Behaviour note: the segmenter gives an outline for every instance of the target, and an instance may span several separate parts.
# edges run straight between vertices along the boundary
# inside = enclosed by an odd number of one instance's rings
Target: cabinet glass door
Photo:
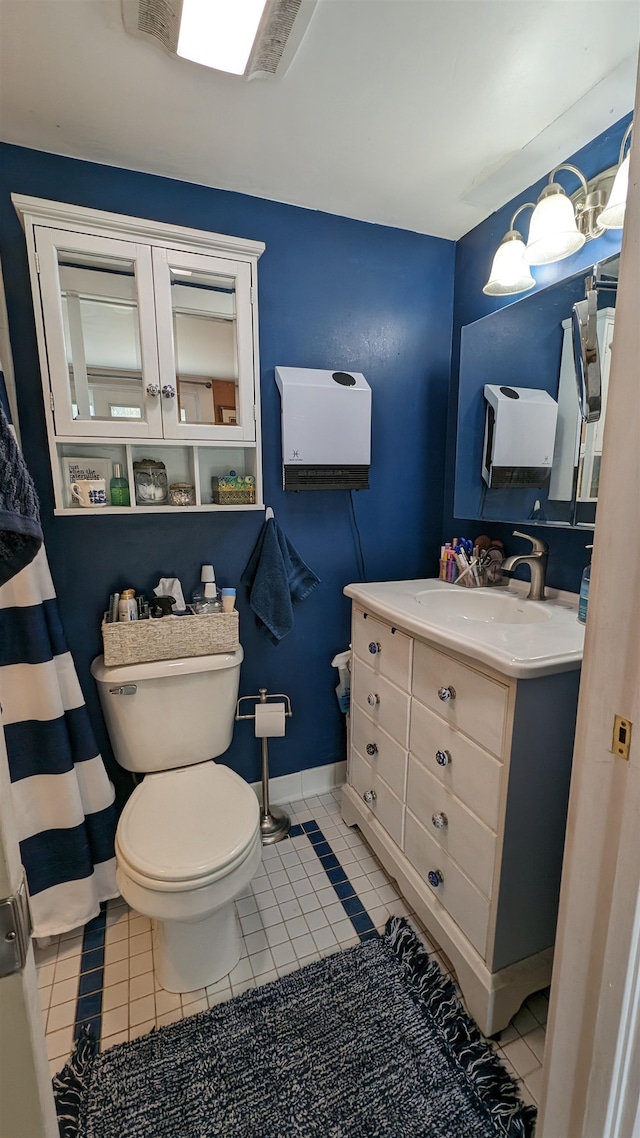
[[[162,428],[153,301],[153,284],[150,248],[125,241],[36,227],[36,243],[40,264],[41,289],[57,435],[139,437],[162,437]]]
[[[249,264],[200,254],[154,248],[153,255],[164,436],[168,438],[235,441],[255,439],[253,352],[253,326],[251,306],[251,270]]]

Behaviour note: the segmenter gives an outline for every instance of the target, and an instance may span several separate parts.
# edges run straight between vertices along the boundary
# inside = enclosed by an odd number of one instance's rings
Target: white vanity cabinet
[[[550,982],[579,678],[579,670],[525,679],[513,679],[386,621],[381,615],[354,602],[352,624],[351,737],[347,784],[343,793],[343,820],[358,826],[406,898],[453,963],[470,1013],[487,1035],[504,1028],[527,995]]]
[[[136,506],[133,462],[151,459],[165,463],[168,481],[193,485],[196,509],[228,509],[230,505],[213,503],[211,479],[234,473],[255,479],[255,502],[247,508],[261,508],[261,481],[256,263],[264,247],[262,243],[14,195],[13,202],[25,228],[34,302],[57,513],[95,512],[72,506],[69,492],[70,472],[85,465],[110,478],[114,461],[121,464],[128,476],[132,506],[101,509],[128,513],[172,506]]]

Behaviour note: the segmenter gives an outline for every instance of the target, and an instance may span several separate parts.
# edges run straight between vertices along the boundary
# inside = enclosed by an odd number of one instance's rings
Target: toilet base
[[[233,901],[216,910],[211,916],[202,921],[186,922],[170,920],[153,922],[154,965],[157,976],[162,988],[172,993],[183,993],[197,990],[215,983],[230,972],[240,960],[242,944],[241,932]]]

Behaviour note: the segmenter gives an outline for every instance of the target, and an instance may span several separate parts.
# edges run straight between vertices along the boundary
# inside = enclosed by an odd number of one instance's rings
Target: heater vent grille
[[[534,488],[542,488],[549,482],[551,467],[501,467],[491,466],[489,488],[527,487]]]
[[[282,58],[284,50],[300,8],[302,0],[274,0],[266,6],[257,34],[254,45],[245,72],[246,78],[258,73],[275,75]]]
[[[150,37],[172,54],[177,52],[182,4],[182,0],[132,0],[123,0],[123,20],[128,31]]]
[[[284,464],[284,490],[304,490],[369,489],[369,465],[363,465],[290,465]]]

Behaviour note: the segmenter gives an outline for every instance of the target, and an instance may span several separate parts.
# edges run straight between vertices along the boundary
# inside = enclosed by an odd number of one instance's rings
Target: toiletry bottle
[[[235,610],[236,588],[222,588],[221,592],[222,610],[224,612],[231,612]]]
[[[138,610],[135,598],[135,591],[132,588],[124,589],[120,595],[119,606],[119,621],[132,621],[138,619]]]
[[[130,493],[128,481],[124,476],[123,467],[121,463],[113,463],[113,476],[110,481],[110,492],[111,504],[115,506],[130,506]]]
[[[591,564],[589,563],[585,568],[582,575],[580,590],[578,612],[578,620],[583,623],[586,623],[590,583]],[[587,545],[586,549],[592,549],[593,545]]]

